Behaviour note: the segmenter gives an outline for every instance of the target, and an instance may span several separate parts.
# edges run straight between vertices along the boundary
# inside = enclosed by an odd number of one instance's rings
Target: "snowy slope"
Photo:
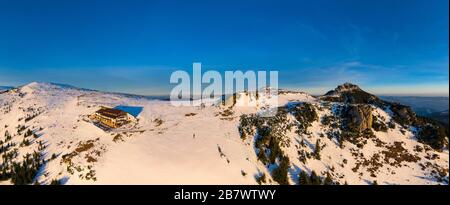
[[[239,130],[240,116],[256,113],[263,107],[274,103],[270,98],[258,97],[253,92],[237,93],[236,105],[259,104],[255,107],[220,105],[189,107],[174,107],[167,101],[151,100],[137,96],[109,93],[76,88],[71,86],[47,83],[32,83],[0,94],[0,140],[4,146],[9,143],[14,144],[0,154],[4,155],[16,151],[16,156],[10,162],[22,162],[26,153],[39,152],[43,162],[32,181],[41,184],[49,184],[55,179],[64,184],[257,184],[255,177],[264,173],[267,177],[266,184],[277,184],[271,177],[272,167],[265,166],[258,158],[255,147],[255,138],[241,139]],[[414,151],[416,146],[427,147],[415,139],[413,128],[404,131],[398,126],[385,132],[375,132],[376,140],[371,140],[361,149],[347,142],[344,147],[340,147],[334,138],[323,137],[324,133],[333,129],[317,120],[308,129],[309,134],[304,136],[297,134],[294,129],[286,132],[286,136],[291,141],[290,146],[281,148],[290,159],[289,172],[290,184],[296,184],[298,172],[303,169],[309,173],[313,170],[318,173],[332,172],[334,181],[351,184],[369,184],[376,180],[380,184],[435,184],[444,182],[437,182],[430,172],[438,168],[445,171],[448,184],[448,148],[441,151],[430,150],[419,152]],[[91,123],[87,117],[103,106],[114,107],[122,105],[140,107],[142,111],[137,117],[137,122],[115,130],[103,130]],[[371,163],[364,163],[364,159],[371,159],[374,154],[384,151],[397,142],[401,142],[406,150],[421,158],[417,162],[402,162],[400,166],[385,163],[371,175]],[[294,106],[299,103],[309,103],[314,106],[320,119],[335,112],[339,103],[326,103],[303,92],[282,91],[278,98],[278,106],[285,107]],[[324,147],[321,151],[321,160],[309,159],[304,163],[298,160],[299,143],[303,139],[306,145],[304,151],[314,152],[314,145],[318,138]],[[373,113],[388,123],[391,115],[388,110],[384,110],[374,107]],[[32,131],[36,136],[24,137],[26,130]],[[2,169],[8,166],[3,157],[0,161]],[[0,184],[12,184],[11,179],[4,179]],[[295,123],[295,117],[288,113],[288,119]],[[356,172],[352,170],[358,163],[362,164]],[[29,139],[30,145],[23,145],[24,139]],[[5,132],[10,133],[11,139],[7,141]],[[427,155],[434,155],[433,159],[427,159]],[[380,140],[383,146],[376,145]],[[361,154],[365,157],[354,157]],[[26,127],[18,133],[22,126]]]

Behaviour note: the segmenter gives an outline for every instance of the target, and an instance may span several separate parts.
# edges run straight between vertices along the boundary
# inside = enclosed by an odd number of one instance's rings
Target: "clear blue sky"
[[[449,0],[362,0],[266,1],[212,1],[92,0],[0,0],[0,85],[19,85],[34,81],[49,81],[102,90],[147,94],[162,94],[170,91],[169,79],[171,72],[177,69],[191,70],[193,62],[202,62],[203,69],[228,70],[279,70],[280,87],[299,89],[318,94],[333,88],[338,84],[348,81],[359,84],[365,89],[378,94],[448,95],[449,73],[449,21]]]

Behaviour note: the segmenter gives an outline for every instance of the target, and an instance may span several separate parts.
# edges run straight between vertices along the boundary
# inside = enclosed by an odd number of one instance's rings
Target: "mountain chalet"
[[[93,120],[96,120],[103,125],[108,127],[111,128],[117,128],[129,123],[132,122],[134,117],[129,114],[128,113],[118,109],[109,108],[107,107],[101,107],[101,108],[89,117]]]

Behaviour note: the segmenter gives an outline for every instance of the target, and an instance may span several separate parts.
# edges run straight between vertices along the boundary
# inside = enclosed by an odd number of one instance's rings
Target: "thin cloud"
[[[318,95],[317,91],[324,92],[335,87],[337,85],[346,82],[350,82],[358,84],[363,87],[372,88],[376,91],[380,84],[384,84],[384,88],[391,87],[393,92],[402,93],[405,87],[410,87],[418,85],[428,85],[419,91],[423,94],[428,88],[430,93],[445,93],[446,89],[444,85],[448,85],[448,70],[443,69],[445,64],[435,62],[418,66],[410,66],[402,65],[388,66],[369,64],[358,61],[347,61],[330,65],[318,67],[311,67],[300,69],[291,70],[286,73],[280,72],[280,76],[285,78],[280,80],[280,84],[290,88],[301,87],[301,88],[314,90]],[[398,92],[394,89],[398,87]],[[431,69],[422,69],[425,68],[429,67]]]

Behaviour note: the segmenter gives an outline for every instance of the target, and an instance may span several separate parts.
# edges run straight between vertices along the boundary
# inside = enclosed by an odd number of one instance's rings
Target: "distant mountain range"
[[[407,96],[380,96],[380,98],[387,101],[400,103],[411,107],[418,115],[431,118],[439,121],[447,125],[448,125],[449,119],[448,111],[449,107],[449,97],[429,97]]]
[[[15,87],[9,86],[0,86],[0,92],[12,89]]]
[[[417,114],[422,115],[427,115],[436,112],[444,111],[449,109],[449,97],[429,97],[409,96],[380,96],[380,98],[389,101],[393,102],[397,102],[411,107]]]
[[[431,118],[443,123],[444,124],[448,126],[449,124],[449,114],[447,109],[446,111],[436,112],[429,114],[425,117],[427,117]]]

